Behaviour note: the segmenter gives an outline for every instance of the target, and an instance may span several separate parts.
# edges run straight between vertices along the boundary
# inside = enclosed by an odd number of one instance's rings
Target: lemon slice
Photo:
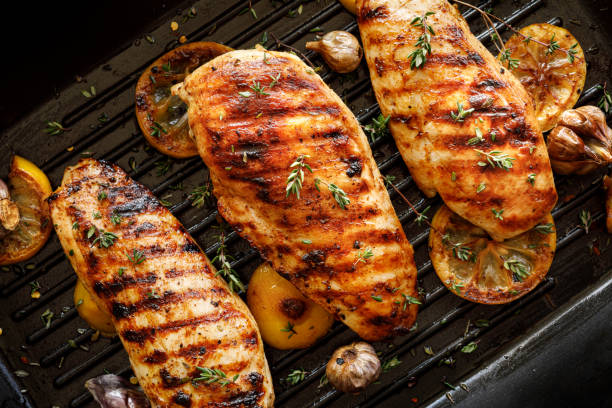
[[[15,229],[13,230],[0,241],[0,265],[12,264],[26,260],[32,257],[42,248],[49,238],[52,227],[46,198],[52,193],[51,185],[47,177],[39,168],[29,161],[19,156],[14,156],[12,161],[8,178],[8,186],[11,199],[17,206],[19,210],[19,222]]]
[[[520,31],[525,37],[517,34],[513,35],[504,46],[511,52],[511,57],[519,60],[518,67],[512,70],[513,74],[518,78],[535,102],[536,115],[541,131],[545,132],[553,128],[557,123],[561,113],[573,107],[578,100],[583,89],[586,77],[586,62],[582,48],[574,36],[566,29],[545,23],[539,23],[524,27]],[[535,41],[560,47],[554,50]],[[525,36],[533,40],[527,42]],[[572,55],[567,54],[570,50]]]
[[[189,127],[187,117],[187,106],[179,97],[171,95],[171,86],[183,81],[186,76],[205,63],[222,54],[232,50],[228,47],[214,42],[195,42],[178,47],[163,55],[142,73],[136,86],[136,114],[140,128],[148,142],[160,152],[176,158],[185,158],[197,155],[197,148],[189,133]]]
[[[544,279],[552,262],[556,245],[556,234],[552,217],[549,213],[536,227],[516,237],[500,242],[492,240],[483,229],[475,226],[452,212],[444,204],[435,215],[432,221],[433,229],[429,236],[430,257],[437,275],[447,288],[464,299],[485,304],[500,304],[512,301],[528,293]]]
[[[79,279],[76,284],[73,297],[74,299],[75,306],[81,318],[87,322],[92,329],[100,331],[101,334],[107,337],[111,337],[115,335],[115,329],[110,314],[101,310],[93,298]]]
[[[339,0],[342,5],[351,13],[355,15],[357,12],[356,4],[356,0]]]

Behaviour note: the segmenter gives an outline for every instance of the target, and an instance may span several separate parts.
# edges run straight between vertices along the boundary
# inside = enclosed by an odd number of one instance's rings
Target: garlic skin
[[[339,348],[334,352],[326,367],[326,374],[329,382],[338,390],[347,393],[357,394],[362,391],[370,384],[377,380],[381,372],[381,364],[375,350],[370,344],[363,342],[357,342]]]
[[[338,73],[348,73],[357,69],[363,56],[363,51],[356,37],[350,33],[345,31],[331,31],[323,36],[320,41],[306,42],[306,48],[320,54],[331,69]]]
[[[0,180],[0,239],[3,238],[16,228],[20,220],[19,210],[16,204],[11,200],[8,188],[4,181]]]
[[[612,162],[612,130],[607,126],[605,114],[598,108],[594,106],[583,106],[576,109],[568,110],[562,113],[557,126],[552,130],[547,139],[547,146],[552,168],[557,173],[565,175],[572,174],[583,175]]]

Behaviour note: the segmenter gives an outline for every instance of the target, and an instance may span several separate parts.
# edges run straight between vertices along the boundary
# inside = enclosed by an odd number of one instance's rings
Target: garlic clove
[[[612,142],[612,130],[607,126],[605,114],[598,107],[587,105],[581,107],[563,112],[560,118],[558,125],[569,128],[579,135],[585,138],[592,138],[596,139],[609,149]]]
[[[353,71],[358,68],[363,55],[363,51],[356,37],[350,33],[345,31],[333,31],[324,35],[320,41],[306,42],[306,48],[320,54],[331,69],[336,72],[341,73],[348,73]]]
[[[7,185],[0,178],[0,239],[7,235],[11,231],[15,229],[19,223],[20,219],[19,209],[15,203],[11,200],[9,191]]]
[[[375,350],[370,344],[363,342],[357,342],[338,348],[333,354],[326,367],[326,374],[329,382],[337,389],[343,392],[356,394],[362,391],[370,384],[377,380],[381,373],[381,364]]]

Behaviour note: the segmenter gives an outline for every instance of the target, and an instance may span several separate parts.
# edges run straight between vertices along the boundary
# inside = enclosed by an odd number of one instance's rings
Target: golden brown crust
[[[112,314],[115,327],[127,351],[139,382],[154,406],[167,407],[185,404],[190,407],[227,406],[239,407],[272,406],[274,397],[270,374],[263,351],[263,345],[254,320],[244,303],[232,293],[193,239],[179,222],[146,188],[132,180],[118,166],[86,158],[65,171],[63,184],[49,199],[52,217],[61,243],[79,277],[101,308]],[[199,376],[196,366],[221,369],[230,379],[238,373],[236,381],[227,385],[198,383],[197,389],[186,379]],[[102,231],[116,234],[108,248],[95,241]],[[110,216],[121,216],[121,222],[115,226]],[[140,263],[134,251],[142,254]]]
[[[200,68],[175,90],[189,105],[189,120],[200,154],[210,171],[220,214],[269,261],[277,271],[285,275],[300,291],[341,320],[365,339],[377,340],[410,330],[416,315],[416,305],[404,305],[403,294],[415,297],[416,270],[411,247],[396,216],[365,137],[353,114],[313,71],[294,56],[284,53],[249,50],[224,54]],[[286,185],[292,164],[299,155],[310,155],[305,160],[314,173],[306,171],[300,200],[294,195],[286,197]],[[315,177],[336,185],[349,195],[350,203],[345,210],[340,208],[324,183],[319,184],[320,192],[315,185]],[[357,262],[360,253],[370,248],[374,255],[365,262]],[[263,87],[263,95],[253,90],[253,84]],[[273,78],[278,78],[272,87]]]
[[[535,117],[532,101],[518,80],[498,63],[470,31],[467,24],[446,0],[359,0],[357,4],[360,30],[373,85],[381,110],[385,116],[390,115],[390,128],[399,149],[415,181],[428,197],[439,194],[451,210],[486,230],[496,241],[515,236],[531,228],[554,207],[557,197],[546,147]],[[436,33],[431,38],[432,53],[422,68],[410,69],[409,56],[423,29],[412,25],[413,19],[424,15],[428,11],[436,13],[426,18]],[[474,149],[486,152],[499,151],[515,159],[510,170],[478,165],[485,158]],[[465,110],[474,109],[462,122],[454,121],[450,112],[458,113],[458,101]],[[477,135],[476,127],[482,133],[484,141],[471,145],[467,142]],[[493,210],[503,210],[503,220],[496,216]],[[533,184],[528,181],[530,174],[536,174]],[[477,193],[482,184],[486,188]]]

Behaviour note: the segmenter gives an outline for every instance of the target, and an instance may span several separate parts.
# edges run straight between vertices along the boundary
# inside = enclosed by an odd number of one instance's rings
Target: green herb
[[[103,248],[101,247],[107,248],[113,245],[114,244],[114,240],[118,238],[114,233],[108,232],[102,230],[98,230],[98,235],[94,240],[91,245],[92,247],[97,244],[99,248]]]
[[[171,68],[171,64],[169,60],[167,63],[162,65],[162,67],[163,71],[168,72],[170,72],[172,67]]]
[[[96,96],[96,88],[93,86],[91,86],[89,90],[81,90],[81,94],[87,98],[91,98],[95,96]]]
[[[74,230],[78,230],[79,228],[79,224],[78,222],[74,222],[72,225],[72,229]]]
[[[303,239],[300,241],[304,244],[308,245],[312,244],[312,241],[309,239]]]
[[[392,175],[387,175],[384,177],[384,181],[387,186],[390,186],[396,179],[396,177]]]
[[[248,87],[251,89],[257,94],[261,95],[262,96],[266,96],[270,94],[268,93],[267,93],[263,90],[267,87],[263,86],[263,88],[260,83],[253,80],[252,83],[252,85]]]
[[[319,384],[317,388],[321,388],[328,384],[329,382],[326,373],[324,373],[320,379]]]
[[[427,221],[429,219],[427,215],[424,214],[429,210],[430,210],[431,206],[427,206],[426,208],[419,213],[415,219],[415,221],[419,226],[423,224],[422,223]]]
[[[289,340],[294,334],[298,334],[297,333],[294,328],[294,324],[289,321],[285,327],[281,329],[281,332],[285,332],[289,333],[288,338]]]
[[[430,356],[435,354],[431,346],[425,345],[423,348],[425,353]]]
[[[50,309],[46,309],[41,315],[41,320],[43,323],[45,328],[48,329],[50,328],[51,322],[54,316],[54,314]]]
[[[307,373],[305,370],[301,369],[295,369],[287,376],[288,377],[284,380],[292,385],[295,385],[303,381]]]
[[[75,306],[75,307],[79,308],[78,307],[83,304],[84,301],[81,297],[77,302]]]
[[[93,224],[88,230],[86,235],[87,239],[90,239],[95,233],[97,229]]]
[[[270,74],[270,75],[267,76],[271,79],[270,85],[269,83],[268,87],[270,89],[274,87],[278,82],[280,78],[281,74],[279,72],[276,77]]]
[[[60,122],[55,121],[51,121],[47,122],[47,128],[44,130],[47,134],[52,135],[57,135],[69,130],[71,129],[65,128],[59,123]]]
[[[457,104],[458,110],[456,114],[454,111],[451,111],[450,115],[452,119],[456,122],[463,122],[465,118],[472,114],[475,110],[474,108],[469,108],[471,109],[464,110],[463,105],[463,103],[458,101]]]
[[[291,170],[290,174],[287,179],[286,193],[286,197],[290,197],[290,194],[295,194],[298,200],[300,197],[300,192],[302,188],[302,184],[304,179],[304,168],[311,172],[313,172],[310,166],[306,162],[305,164],[305,159],[311,157],[308,155],[299,155],[296,159],[290,166]]]
[[[496,219],[503,220],[503,214],[504,210],[503,209],[499,210],[495,209],[493,209],[491,210],[494,215]]]
[[[603,112],[607,114],[611,112],[612,110],[612,95],[607,91],[606,86],[607,88],[607,83],[604,83],[603,88],[601,85],[597,85],[597,88],[603,90],[603,94],[601,98],[599,100],[597,104],[597,105]]]
[[[578,51],[577,50],[578,43],[574,43],[567,51],[567,56],[568,60],[570,63],[574,63],[575,59],[575,57]]]
[[[73,256],[74,255],[74,251],[75,250],[71,249],[69,251],[69,256]]]
[[[98,197],[97,197],[99,201],[101,201],[107,198],[107,193],[105,191],[101,191],[100,193],[99,191]]]
[[[402,293],[402,297],[404,298],[403,307],[404,312],[406,310],[408,305],[411,304],[416,304],[421,305],[422,303],[421,301],[414,297]]]
[[[475,325],[480,328],[487,327],[491,326],[490,325],[490,322],[486,319],[479,319],[475,321]]]
[[[444,244],[450,246],[453,254],[457,259],[464,261],[470,261],[475,262],[476,258],[475,254],[474,254],[469,246],[466,246],[462,243],[454,243],[450,242],[449,236],[445,235],[442,239]]]
[[[252,96],[252,93],[248,91],[241,91],[243,92],[238,92],[239,95],[245,98],[248,98]]]
[[[166,175],[171,168],[173,164],[173,162],[170,158],[166,158],[166,159],[153,162],[156,167],[156,175],[159,177]]]
[[[548,47],[546,53],[546,55],[552,55],[555,51],[559,49],[560,47],[559,43],[555,40],[555,35],[554,32],[549,42]]]
[[[372,142],[373,142],[388,135],[389,133],[388,124],[391,117],[390,115],[386,117],[381,113],[377,117],[372,119],[372,120],[368,125],[364,126],[364,130],[369,134]]]
[[[401,362],[397,357],[398,356],[395,356],[391,359],[387,360],[383,362],[381,367],[383,372],[384,373],[385,373],[398,366],[402,364],[402,360]]]
[[[155,290],[153,290],[151,291],[146,293],[147,298],[150,299],[159,299],[160,297],[161,296],[157,294]]]
[[[507,68],[511,70],[518,68],[520,62],[518,59],[514,58],[511,57],[511,50],[507,49],[506,49],[500,53],[499,59],[502,64],[505,62],[507,63]]]
[[[111,223],[116,226],[121,224],[122,216],[116,212],[115,211],[111,214],[110,219]]]
[[[530,275],[530,270],[529,266],[520,260],[514,259],[512,260],[505,260],[503,264],[504,268],[512,272],[517,280],[521,282]]]
[[[534,185],[535,181],[536,174],[534,173],[532,173],[528,175],[527,180],[532,186]]]
[[[101,219],[102,217],[101,213],[97,211],[94,211],[92,215],[94,219]]]
[[[424,65],[427,59],[427,56],[431,54],[431,36],[436,34],[433,29],[427,22],[427,18],[436,13],[428,11],[421,17],[415,17],[410,24],[415,27],[419,27],[423,29],[423,33],[419,37],[415,45],[416,49],[409,54],[408,59],[410,62],[411,69],[420,68]]]
[[[328,188],[334,198],[340,207],[342,209],[346,209],[346,206],[350,204],[350,201],[345,192],[340,188],[331,182],[329,185],[328,183]]]
[[[478,185],[478,186],[476,190],[477,193],[479,193],[486,189],[486,183],[482,182]]]
[[[468,140],[467,144],[470,146],[471,146],[484,142],[485,140],[483,136],[482,131],[477,127],[476,126],[475,131],[476,136]]]
[[[554,232],[554,228],[553,230],[554,225],[551,223],[548,223],[544,224],[539,224],[535,227],[534,228],[536,231],[542,234],[550,234]]]
[[[476,350],[478,346],[477,347],[477,343],[473,342],[473,341],[469,343],[461,348],[461,352],[468,354],[469,354]]]
[[[513,161],[516,159],[511,157],[507,154],[500,151],[495,151],[487,152],[477,149],[473,149],[479,154],[485,156],[486,161],[479,161],[478,165],[482,167],[489,165],[494,168],[496,167],[501,168],[508,171],[513,167]]]
[[[224,387],[231,383],[235,382],[239,376],[239,374],[237,374],[230,379],[227,376],[224,372],[219,369],[215,368],[211,368],[195,366],[199,372],[199,376],[191,379],[191,383],[204,382],[208,384],[217,383]]]
[[[214,263],[218,261],[220,267],[215,276],[220,275],[227,281],[231,291],[238,293],[245,290],[245,287],[236,271],[231,266],[230,262],[233,261],[233,257],[225,253],[227,248],[225,244],[225,234],[223,230],[219,236],[219,246],[216,255],[212,261]]]
[[[150,125],[151,136],[155,137],[159,137],[161,133],[167,134],[168,132],[159,122],[153,121],[151,127]]]
[[[497,141],[496,140],[497,134],[495,130],[491,130],[490,135],[492,143],[493,142]]]
[[[144,253],[144,251],[134,249],[132,254],[130,257],[130,253],[126,253],[126,255],[129,260],[132,264],[137,265],[145,261],[146,257]]]
[[[579,218],[581,223],[581,227],[584,229],[586,234],[588,234],[593,220],[590,211],[582,209],[579,214]]]
[[[354,263],[354,265],[356,265],[361,262],[366,263],[369,258],[373,257],[373,252],[371,248],[366,248],[365,250],[358,253],[358,255],[357,259]]]
[[[447,281],[447,284],[449,284],[452,290],[456,292],[457,294],[461,294],[462,289],[464,286],[463,282]]]
[[[382,302],[382,300],[383,300],[381,296],[377,296],[371,295],[371,298],[378,302]]]
[[[456,391],[457,387],[447,381],[443,381],[443,384],[449,388]],[[447,393],[447,399],[450,395],[450,400],[453,401],[453,402],[450,403],[452,404],[455,402],[452,400],[452,397],[450,393]]]
[[[452,181],[456,181],[457,177],[456,172],[454,171],[452,171],[451,175],[451,179]]]
[[[196,187],[191,192],[188,197],[191,201],[191,205],[195,207],[200,208],[209,201],[212,196],[210,189],[210,183]]]
[[[264,46],[268,41],[268,35],[267,31],[264,31],[259,42],[260,45]],[[266,54],[268,53],[264,53],[264,62],[266,62]]]
[[[124,272],[125,272],[125,268],[124,267],[120,267],[117,272],[118,276],[121,276],[119,277],[123,276]]]

